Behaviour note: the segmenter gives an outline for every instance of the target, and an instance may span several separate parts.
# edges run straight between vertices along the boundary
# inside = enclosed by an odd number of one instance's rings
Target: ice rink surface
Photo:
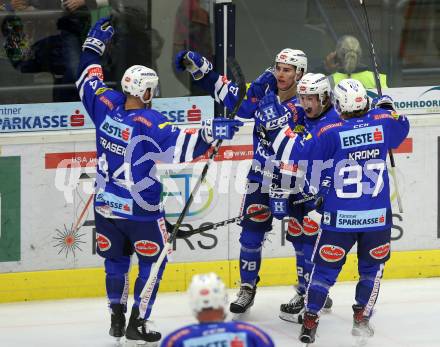
[[[95,298],[3,304],[0,305],[0,347],[30,346],[34,347],[77,347],[81,346],[100,347],[117,346],[111,337],[107,335],[109,326],[109,314],[106,309],[106,298]],[[376,311],[372,321],[375,328],[375,336],[367,342],[367,346],[393,347],[397,346],[416,347],[426,346],[433,347],[440,346],[440,277],[431,279],[399,280],[383,281]],[[244,320],[259,326],[272,336],[277,346],[284,347],[303,346],[297,339],[301,326],[279,320],[278,315],[279,305],[289,299],[293,294],[293,287],[262,287],[258,289],[255,304]],[[345,282],[332,287],[331,294],[334,304],[332,312],[321,317],[317,339],[313,346],[338,347],[355,345],[351,335],[352,313],[351,306],[353,302],[355,283]],[[160,293],[153,311],[153,319],[157,328],[165,334],[183,325],[195,322],[190,312],[186,293]],[[236,290],[229,290],[230,300],[235,298]]]

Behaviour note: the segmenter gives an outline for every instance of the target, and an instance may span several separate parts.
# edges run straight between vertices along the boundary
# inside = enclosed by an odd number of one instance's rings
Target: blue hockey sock
[[[328,295],[329,289],[333,286],[340,271],[342,267],[335,268],[327,267],[317,264],[315,266],[311,276],[310,283],[306,293],[306,297],[305,301],[306,307],[306,311],[318,314],[324,306],[326,300]]]
[[[240,238],[241,247],[240,254],[240,272],[241,282],[249,284],[255,286],[261,264],[261,259],[262,245],[264,238],[265,232],[256,232],[248,230],[245,228],[243,228]]]
[[[153,263],[149,262],[139,259],[139,273],[135,283],[134,294],[134,302],[133,307],[139,307],[141,299],[140,295],[148,279]],[[162,264],[158,273],[158,277],[157,281],[150,298],[145,315],[145,316],[141,318],[148,319],[151,313],[152,308],[154,304],[159,286],[160,281],[165,268],[166,262],[165,260]]]
[[[306,285],[306,281],[304,277],[304,261],[303,244],[302,242],[294,241],[296,242],[292,242],[293,247],[294,247],[296,259],[296,270],[298,279],[298,283],[297,290],[298,294],[304,295],[306,291],[307,286]]]
[[[305,288],[307,288],[309,284],[310,279],[314,264],[312,261],[312,257],[314,248],[314,245],[306,243],[304,243],[303,246],[304,261],[303,270],[303,275],[305,284]]]
[[[370,316],[375,304],[378,297],[380,286],[380,282],[383,275],[384,264],[375,263],[368,263],[364,261],[360,260],[358,266],[360,277],[356,287],[356,295],[355,297],[356,303],[365,307],[364,316]]]
[[[107,295],[111,308],[113,304],[122,304],[126,307],[127,302],[129,286],[128,277],[128,273],[130,265],[130,256],[122,256],[122,257],[111,259],[105,259],[104,266],[105,264],[106,280],[106,289]]]

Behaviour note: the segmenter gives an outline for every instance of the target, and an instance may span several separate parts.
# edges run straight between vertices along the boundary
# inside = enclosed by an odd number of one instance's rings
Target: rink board
[[[75,298],[105,296],[104,276],[105,276],[103,268],[89,268],[87,269],[43,271],[19,273],[0,274],[0,303],[5,302]],[[160,292],[185,291],[193,274],[213,271],[220,275],[229,288],[239,287],[239,276],[238,261],[232,261],[226,261],[168,264],[162,281],[160,285]],[[384,279],[415,278],[440,277],[440,250],[429,250],[427,251],[407,251],[393,252],[390,260],[385,266]],[[260,274],[261,279],[260,286],[292,285],[296,284],[295,257],[287,258],[264,258]],[[337,281],[352,281],[357,280],[357,261],[354,254],[350,254]],[[132,267],[129,280],[132,285],[137,275],[137,267]],[[134,285],[130,287],[132,293]]]
[[[19,158],[15,176],[21,183],[17,196],[21,197],[20,221],[14,222],[8,217],[10,202],[0,190],[1,220],[0,249],[5,250],[0,261],[0,301],[103,295],[103,280],[102,259],[96,255],[93,213],[91,206],[87,211],[78,231],[72,249],[66,248],[66,234],[76,222],[92,190],[93,181],[81,178],[86,175],[94,176],[95,156],[94,134],[92,130],[69,132],[29,133],[24,136],[9,134],[0,136],[0,158]],[[440,116],[411,116],[412,127],[408,138],[395,154],[399,184],[405,210],[404,214],[394,213],[392,235],[393,260],[389,263],[385,276],[390,278],[438,276],[440,240],[438,233],[438,151],[440,131]],[[233,142],[225,142],[220,155],[212,165],[207,183],[203,185],[185,221],[196,227],[205,222],[216,222],[239,215],[241,200],[246,180],[245,176],[252,154],[249,139],[251,125],[242,128]],[[237,286],[240,226],[234,225],[229,226],[184,240],[178,240],[161,290],[184,290],[192,273],[216,270],[232,287]],[[262,285],[294,284],[295,275],[292,246],[285,240],[286,224],[276,220],[263,250]],[[182,208],[182,203],[196,180],[205,162],[201,161],[179,167],[163,167],[163,180],[167,193],[166,213],[169,220],[175,220]],[[340,279],[353,280],[356,267],[347,265]],[[396,202],[393,198],[393,211],[397,211]]]

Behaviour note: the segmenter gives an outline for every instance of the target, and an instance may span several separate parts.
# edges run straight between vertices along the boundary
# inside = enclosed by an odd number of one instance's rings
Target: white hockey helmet
[[[335,86],[333,93],[333,103],[336,110],[340,113],[347,113],[359,111],[364,110],[368,106],[369,102],[366,90],[360,81],[353,79],[344,79]]]
[[[121,84],[123,92],[139,98],[140,98],[143,103],[147,103],[151,102],[158,84],[159,79],[155,71],[147,67],[140,65],[133,65],[125,71],[121,81]],[[143,97],[148,88],[150,91],[150,98],[145,101]]]
[[[297,75],[299,72],[303,72],[303,75],[307,73],[307,58],[306,54],[302,51],[289,48],[285,48],[280,52],[276,56],[275,63],[282,63],[295,66],[297,70]]]
[[[297,94],[310,95],[314,95],[314,94],[318,95],[321,105],[325,107],[325,102],[330,96],[331,87],[327,77],[323,74],[319,73],[308,73],[302,77],[302,79],[298,82],[297,89]]]
[[[225,285],[218,275],[212,272],[205,274],[200,274],[193,276],[188,291],[190,298],[190,305],[193,312],[196,315],[204,309],[214,309],[225,308],[228,300]]]

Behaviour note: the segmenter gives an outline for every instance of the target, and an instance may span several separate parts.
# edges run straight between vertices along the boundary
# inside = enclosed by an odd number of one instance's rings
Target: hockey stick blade
[[[152,294],[158,279],[158,274],[168,252],[171,251],[173,244],[176,238],[180,227],[194,199],[195,195],[198,191],[207,174],[209,167],[215,156],[216,156],[223,141],[222,140],[218,140],[209,156],[208,160],[203,168],[202,172],[182,210],[177,221],[168,237],[158,259],[151,269],[148,279],[140,295],[141,300],[139,308],[141,317],[143,317],[146,311]],[[228,60],[228,65],[238,87],[238,100],[232,112],[228,116],[228,118],[233,119],[238,111],[246,94],[246,82],[239,65],[235,58],[229,57]]]

